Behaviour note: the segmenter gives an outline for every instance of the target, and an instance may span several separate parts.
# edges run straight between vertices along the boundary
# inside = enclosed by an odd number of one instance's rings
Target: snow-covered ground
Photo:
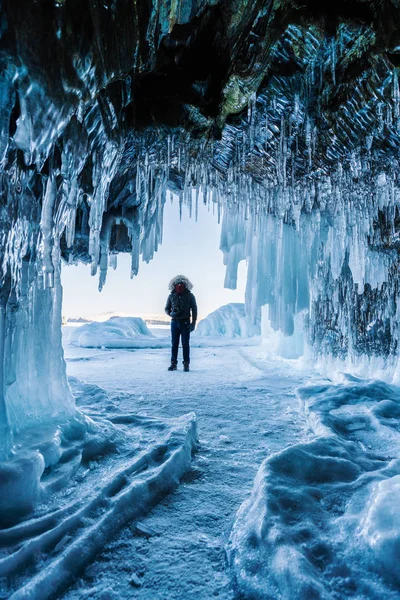
[[[64,431],[61,436],[61,458],[57,466],[46,471],[41,484],[49,490],[30,519],[0,532],[0,597],[117,600],[135,598],[163,600],[257,598],[293,600],[315,598],[398,599],[400,584],[397,567],[400,554],[400,398],[398,388],[380,382],[366,381],[344,376],[335,384],[302,367],[301,363],[269,357],[264,349],[226,341],[219,345],[192,346],[191,373],[169,372],[168,330],[151,330],[151,334],[164,344],[156,348],[120,349],[83,348],[67,342],[74,328],[64,328],[68,374],[79,405],[91,425],[84,441]]]
[[[251,496],[241,507],[231,534],[228,554],[237,585],[246,598],[304,598],[355,598],[360,599],[399,598],[400,590],[399,560],[400,556],[400,390],[381,381],[365,380],[343,375],[341,383],[333,384],[327,381],[313,382],[298,389],[301,408],[313,435],[311,439],[290,446],[268,457],[259,469]]]
[[[263,364],[257,358],[258,348],[225,345],[224,347],[192,348],[191,373],[184,373],[181,368],[175,373],[168,373],[169,354],[167,350],[108,351],[68,348],[68,369],[71,375],[105,388],[122,413],[130,411],[143,417],[176,418],[194,411],[197,417],[199,444],[192,466],[173,495],[166,497],[139,525],[146,533],[137,530],[135,521],[118,535],[65,596],[70,600],[82,597],[103,598],[141,597],[151,599],[222,598],[234,598],[230,575],[226,569],[225,549],[237,509],[249,494],[258,467],[265,456],[299,438],[307,437],[293,389],[304,379],[300,372],[294,375],[284,364]]]

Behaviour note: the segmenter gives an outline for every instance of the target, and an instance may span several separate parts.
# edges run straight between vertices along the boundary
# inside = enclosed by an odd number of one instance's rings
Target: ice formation
[[[197,445],[196,417],[193,413],[174,419],[159,419],[122,413],[102,389],[73,379],[72,386],[79,407],[85,410],[87,423],[65,429],[59,435],[58,459],[48,465],[40,480],[39,492],[42,500],[42,510],[20,523],[16,509],[16,496],[3,495],[3,481],[0,497],[2,520],[0,535],[0,593],[2,597],[16,599],[59,597],[77,573],[81,571],[116,533],[121,528],[129,522],[145,515],[155,503],[175,488],[180,478],[188,468]],[[35,501],[30,484],[39,474],[32,471],[32,462],[26,459],[24,479],[16,493],[27,501]],[[2,471],[3,480],[11,473]],[[16,463],[9,460],[9,471]],[[9,506],[2,505],[5,498]]]
[[[253,325],[250,320],[246,315],[244,304],[236,303],[230,303],[219,308],[210,314],[204,319],[199,322],[195,335],[195,337],[199,336],[222,337],[233,338],[237,337],[241,338],[245,338],[260,334],[260,323]]]
[[[149,338],[154,338],[142,318],[134,317],[112,317],[105,322],[92,322],[76,328],[69,337],[69,342],[75,345],[86,347],[99,347],[114,348],[133,347],[136,342],[139,348],[142,342],[149,348]]]
[[[66,379],[61,340],[61,261],[86,261],[103,287],[108,267],[116,268],[118,252],[131,252],[133,276],[138,270],[140,257],[149,261],[162,240],[163,205],[169,190],[196,215],[198,201],[214,203],[223,219],[221,246],[227,268],[226,285],[234,288],[238,261],[249,261],[246,308],[254,323],[261,306],[267,305],[272,327],[290,336],[301,319],[313,351],[342,357],[363,355],[398,356],[399,183],[400,99],[398,76],[400,32],[398,8],[390,1],[339,3],[336,8],[305,2],[189,1],[154,4],[88,0],[76,6],[73,0],[57,1],[3,0],[0,19],[1,61],[0,92],[0,241],[1,275],[0,302],[0,458],[7,467],[15,449],[28,446],[27,431],[52,427],[55,448],[58,431],[80,420]],[[38,476],[49,463],[33,452],[30,456]],[[19,469],[13,470],[17,490]]]
[[[307,599],[312,597],[329,598],[338,594],[342,597],[393,598],[398,596],[398,575],[397,562],[400,540],[398,513],[400,498],[399,480],[400,476],[398,418],[400,414],[399,390],[382,382],[360,380],[349,376],[338,386],[326,381],[300,388],[299,394],[315,439],[297,444],[269,457],[260,467],[251,496],[240,508],[231,536],[229,550],[230,562],[239,591],[246,597],[257,598]]]

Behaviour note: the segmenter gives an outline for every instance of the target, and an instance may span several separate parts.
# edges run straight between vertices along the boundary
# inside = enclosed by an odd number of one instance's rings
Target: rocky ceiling
[[[397,70],[400,63],[400,9],[398,0],[343,0],[333,3],[287,0],[170,0],[2,0],[0,28],[1,43],[0,152],[3,174],[2,184],[3,222],[10,221],[10,207],[34,221],[32,205],[41,210],[48,175],[52,173],[60,204],[59,220],[76,221],[63,238],[63,254],[67,257],[75,235],[74,252],[83,259],[98,260],[88,245],[87,229],[99,232],[104,224],[104,208],[111,215],[128,215],[161,185],[181,193],[200,184],[235,202],[242,192],[254,187],[253,196],[260,196],[259,187],[315,186],[309,198],[301,201],[299,211],[319,204],[318,186],[327,186],[324,176],[365,180],[384,170],[397,178],[400,122],[400,99]],[[267,208],[290,221],[293,212],[274,200]],[[127,236],[120,235],[114,249],[124,249]]]
[[[221,139],[226,124],[242,126],[242,116],[255,93],[264,104],[273,100],[278,104],[298,98],[298,106],[305,109],[325,144],[330,140],[334,146],[328,158],[332,160],[348,146],[360,147],[369,133],[377,133],[376,147],[386,144],[396,147],[396,140],[384,114],[381,119],[384,131],[374,131],[373,120],[380,120],[380,104],[384,104],[393,91],[387,81],[400,63],[400,8],[397,0],[346,0],[330,3],[284,0],[243,0],[205,1],[176,0],[162,2],[139,0],[3,0],[1,15],[2,107],[2,159],[11,139],[17,148],[24,152],[24,166],[42,168],[54,143],[66,143],[81,123],[90,137],[90,112],[95,106],[100,112],[106,134],[111,137],[134,131],[137,135],[149,128],[183,128],[202,138]],[[398,114],[393,114],[393,123],[397,125]]]

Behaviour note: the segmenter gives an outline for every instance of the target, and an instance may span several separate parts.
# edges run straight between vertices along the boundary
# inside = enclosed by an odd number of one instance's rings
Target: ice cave
[[[400,594],[400,372],[398,367],[400,302],[400,1],[394,0],[183,0],[0,0],[0,599],[27,600],[63,599],[222,600],[395,600]],[[163,240],[164,208],[170,197],[196,221],[200,205],[212,206],[221,223],[220,247],[226,288],[235,289],[239,264],[248,264],[244,302],[223,305],[200,322],[191,340],[198,362],[189,374],[165,372],[169,338],[157,337],[137,315],[81,326],[67,338],[62,326],[61,270],[84,262],[102,290],[120,254],[129,255],[131,277],[136,278],[142,261],[152,261]]]

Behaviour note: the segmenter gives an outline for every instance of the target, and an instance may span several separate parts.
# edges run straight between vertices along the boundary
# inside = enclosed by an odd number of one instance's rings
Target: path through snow
[[[269,363],[258,359],[259,348],[229,347],[193,350],[192,372],[167,373],[168,353],[164,350],[99,350],[71,348],[66,346],[69,375],[104,388],[122,412],[161,417],[176,417],[193,411],[197,414],[200,445],[191,469],[184,477],[176,491],[158,504],[146,518],[123,529],[88,568],[74,586],[62,597],[66,600],[93,598],[100,600],[114,600],[125,598],[176,600],[220,598],[224,600],[235,597],[226,568],[225,548],[237,510],[249,494],[258,468],[266,456],[298,441],[307,439],[307,431],[294,391],[304,378],[285,362]]]

